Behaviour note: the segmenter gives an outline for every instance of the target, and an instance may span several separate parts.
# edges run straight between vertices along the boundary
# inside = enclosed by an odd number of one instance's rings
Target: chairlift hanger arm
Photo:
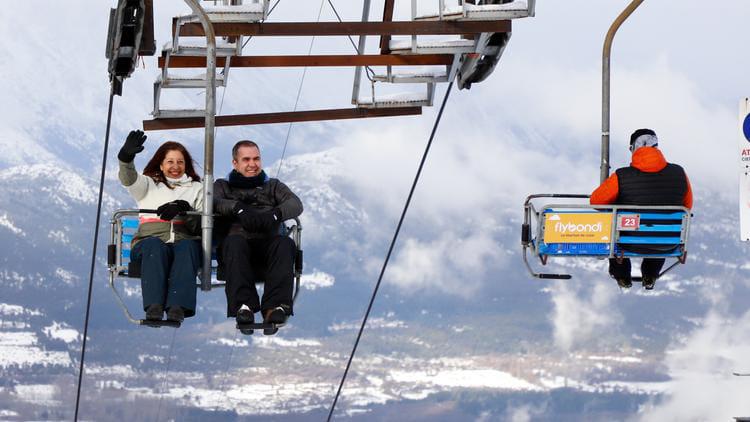
[[[502,33],[511,32],[511,20],[489,20],[487,21],[412,21],[370,22],[283,22],[261,23],[215,23],[214,28],[217,36],[331,36],[366,35],[456,35],[486,33]],[[203,30],[199,23],[189,23],[181,26],[180,36],[203,36]]]
[[[411,66],[450,65],[453,61],[453,55],[447,54],[401,55],[312,55],[308,56],[298,55],[276,56],[232,56],[229,66],[233,68],[248,67],[342,67],[365,66]],[[169,68],[204,68],[206,64],[206,58],[201,56],[174,56],[169,59]],[[219,57],[216,64],[221,67],[225,65],[225,58]],[[165,59],[162,55],[157,63],[160,68],[164,67]]]
[[[396,107],[392,108],[353,108],[269,113],[234,115],[216,116],[215,126],[229,126],[250,125],[297,122],[309,122],[316,121],[398,116],[413,115],[420,115],[422,111],[421,107]],[[203,127],[205,120],[201,117],[182,117],[180,118],[162,118],[142,121],[144,130],[162,130],[196,128]]]

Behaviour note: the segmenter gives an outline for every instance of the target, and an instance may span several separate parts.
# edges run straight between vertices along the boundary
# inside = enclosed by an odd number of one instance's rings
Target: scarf
[[[232,170],[228,177],[228,182],[231,187],[241,188],[248,189],[253,189],[257,187],[262,186],[268,179],[263,169],[257,176],[245,177],[235,170]]]
[[[184,172],[183,175],[179,178],[178,179],[172,178],[165,176],[165,178],[169,184],[173,187],[181,186],[186,185],[190,185],[188,184],[194,180]]]

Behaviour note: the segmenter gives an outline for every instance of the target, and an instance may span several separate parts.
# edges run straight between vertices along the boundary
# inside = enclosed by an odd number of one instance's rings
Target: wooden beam
[[[358,108],[336,109],[302,111],[236,115],[216,116],[215,124],[217,127],[222,126],[256,125],[263,124],[318,121],[350,119],[415,115],[420,115],[422,111],[421,107],[397,107],[395,108],[382,108],[376,109]],[[143,121],[143,129],[147,131],[152,130],[162,130],[196,128],[204,127],[205,117],[189,117],[187,118],[162,118]]]
[[[386,22],[282,22],[260,23],[217,23],[213,24],[216,36],[335,36],[358,35],[446,35],[511,32],[511,20],[496,20],[494,21],[408,21]],[[198,23],[186,23],[180,29],[180,36],[204,36],[203,27]]]
[[[281,56],[233,56],[230,61],[230,67],[335,67],[372,66],[451,65],[454,55],[444,54],[414,55],[315,55],[305,56],[301,55]],[[206,68],[206,58],[202,56],[171,56],[169,63],[169,68]],[[225,63],[224,57],[217,57],[217,67],[223,67]],[[163,69],[164,63],[164,55],[158,59],[158,66]]]
[[[382,22],[391,22],[393,19],[395,0],[385,0],[383,17]],[[381,54],[386,54],[390,53],[389,43],[391,38],[391,35],[383,35],[380,40],[380,44]]]

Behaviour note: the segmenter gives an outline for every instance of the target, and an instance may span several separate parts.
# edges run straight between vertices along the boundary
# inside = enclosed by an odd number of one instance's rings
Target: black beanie
[[[656,136],[656,134],[653,130],[645,128],[640,128],[642,129],[638,129],[631,134],[630,141],[630,145],[631,149],[636,139],[640,136],[645,135],[649,135]]]

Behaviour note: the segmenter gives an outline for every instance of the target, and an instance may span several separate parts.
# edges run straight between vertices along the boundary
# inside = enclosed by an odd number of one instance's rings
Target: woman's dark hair
[[[143,174],[152,178],[157,183],[163,183],[172,190],[172,188],[167,182],[166,177],[161,170],[160,166],[169,151],[177,151],[181,152],[185,160],[185,173],[195,181],[200,182],[200,178],[194,169],[192,157],[185,147],[180,143],[172,141],[167,141],[159,147],[144,169]]]

